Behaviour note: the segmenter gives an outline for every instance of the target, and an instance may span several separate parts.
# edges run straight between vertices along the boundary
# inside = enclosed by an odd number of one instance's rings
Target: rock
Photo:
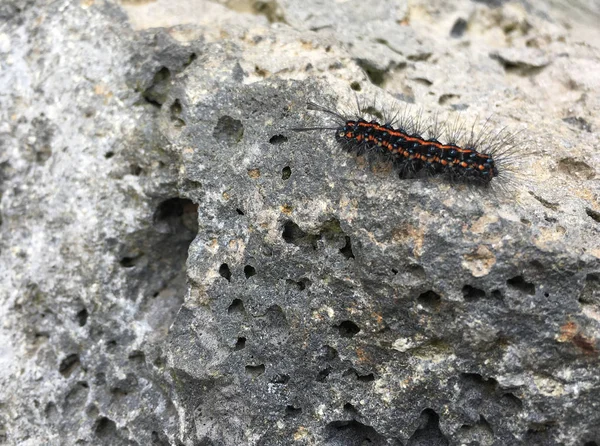
[[[11,0],[0,9],[0,64],[0,315],[0,437],[5,444],[342,445],[559,444],[591,446],[600,442],[598,357],[600,320],[598,165],[598,97],[592,72],[598,64],[597,48],[572,42],[569,28],[552,20],[553,8],[525,10],[512,4],[376,3],[370,8],[352,1],[332,7],[283,1],[237,13],[234,5],[215,5],[193,25],[178,25],[196,11],[164,2],[118,6],[112,3],[66,1],[45,5]],[[356,111],[354,94],[378,113],[404,107],[396,98],[416,103],[425,118],[459,109],[467,123],[494,113],[488,124],[519,130],[515,182],[494,190],[474,190],[433,178],[400,180],[385,163],[341,151],[331,131],[295,132],[291,128],[333,125],[329,114],[306,109],[307,100],[344,113]]]

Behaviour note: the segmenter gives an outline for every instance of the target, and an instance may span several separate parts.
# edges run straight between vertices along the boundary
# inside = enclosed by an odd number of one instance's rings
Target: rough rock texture
[[[593,4],[555,5],[496,2],[258,2],[124,2],[123,6],[97,0],[44,2],[8,0],[0,6],[0,443],[12,445],[130,444],[183,445],[600,445],[600,186],[598,182],[600,107],[598,9]],[[522,175],[516,187],[480,192],[432,180],[398,180],[386,165],[343,153],[329,132],[294,133],[290,127],[330,124],[328,116],[306,110],[306,100],[351,111],[355,93],[383,110],[396,99],[417,104],[425,117],[438,112],[453,119],[458,109],[467,122],[491,115],[490,124],[520,130]]]

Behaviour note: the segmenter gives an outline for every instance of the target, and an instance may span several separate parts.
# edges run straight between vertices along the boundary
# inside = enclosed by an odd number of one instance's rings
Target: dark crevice
[[[273,384],[286,384],[290,381],[290,376],[286,374],[277,374],[272,377],[270,381]]]
[[[349,369],[345,371],[342,375],[342,376],[347,377],[351,377],[355,379],[360,382],[365,382],[363,383],[371,382],[375,380],[375,377],[373,373],[370,373],[362,375],[355,369],[353,368],[349,368]]]
[[[88,317],[88,313],[86,309],[85,308],[78,312],[76,317],[78,322],[78,325],[81,327],[85,326],[87,322]]]
[[[116,436],[117,430],[115,422],[106,417],[102,417],[97,420],[95,424],[94,431],[97,437],[102,438],[108,439],[112,439]]]
[[[257,365],[246,365],[245,370],[246,374],[251,377],[256,378],[264,374],[265,372],[265,366],[264,364],[261,364]]]
[[[429,307],[434,307],[439,305],[441,301],[441,296],[432,290],[429,290],[419,295],[417,301],[424,306]]]
[[[532,283],[526,282],[523,276],[517,276],[507,280],[507,285],[512,288],[522,292],[529,295],[535,295],[535,285]]]
[[[125,256],[120,259],[119,262],[120,265],[125,268],[132,268],[136,266],[139,261],[143,258],[143,254],[139,254],[135,256]]]
[[[72,374],[75,369],[80,363],[79,355],[75,354],[71,354],[62,360],[59,366],[59,371],[63,376],[68,377]]]
[[[279,145],[283,143],[288,141],[288,138],[283,135],[279,135],[275,135],[274,136],[270,138],[269,143],[275,145]]]
[[[454,23],[452,27],[450,32],[450,36],[456,38],[462,37],[465,32],[467,28],[467,22],[466,20],[462,18],[458,18]]]
[[[351,417],[353,418],[359,416],[359,413],[355,406],[350,403],[346,403],[343,407],[344,411]]]
[[[223,263],[219,268],[219,275],[224,278],[228,281],[230,282],[231,280],[231,272],[228,265],[225,263]]]
[[[145,360],[146,360],[144,351],[138,350],[134,350],[128,355],[128,359],[132,362],[140,365],[145,364]]]
[[[325,382],[330,374],[332,369],[331,367],[328,367],[318,372],[316,379],[317,382]]]
[[[228,308],[228,313],[231,314],[244,314],[245,310],[243,302],[241,299],[234,299]]]
[[[292,405],[287,405],[285,410],[286,416],[291,417],[295,417],[299,416],[302,412],[302,410],[301,408],[297,408]]]
[[[218,141],[225,144],[236,144],[242,140],[244,132],[244,127],[242,122],[229,116],[222,116],[218,121],[213,131],[213,137]]]
[[[239,337],[236,342],[234,349],[234,350],[238,351],[244,349],[246,345],[246,338],[244,337]]]
[[[600,223],[600,212],[593,210],[590,208],[586,208],[585,210],[587,215],[592,218],[595,222]]]
[[[340,336],[346,338],[351,338],[360,332],[359,326],[350,320],[345,320],[347,321],[343,321],[337,326]]]
[[[419,426],[407,442],[407,446],[423,446],[428,445],[445,446],[449,445],[449,441],[443,433],[441,432],[439,424],[439,417],[437,413],[431,409],[425,409],[421,414],[419,421]]]
[[[182,118],[182,114],[183,110],[179,99],[177,99],[171,104],[170,111],[170,117],[172,122],[175,127],[182,127],[186,125],[184,120]]]
[[[244,268],[244,272],[246,279],[248,279],[253,276],[256,275],[256,271],[254,267],[250,265],[246,265]]]
[[[355,257],[353,253],[351,244],[351,240],[349,236],[345,236],[345,245],[340,250],[340,252],[345,258],[350,259],[350,258],[354,259]]]
[[[198,214],[198,205],[187,199],[177,197],[173,197],[165,200],[159,203],[153,215],[153,224],[155,229],[161,233],[168,234],[187,233],[187,238],[191,241],[196,235],[198,228],[197,216]]]
[[[322,346],[319,352],[319,358],[325,361],[332,361],[338,357],[338,353],[336,349],[328,345],[323,345],[325,346]]]
[[[295,288],[299,291],[303,291],[308,287],[311,285],[311,281],[307,278],[301,278],[297,281],[289,279],[286,279],[286,283],[291,287]]]
[[[358,65],[362,68],[372,83],[376,85],[381,87],[385,82],[389,74],[387,70],[383,70],[376,67],[372,65],[370,61],[363,59],[356,60]]]
[[[303,231],[297,224],[292,221],[288,221],[283,225],[282,237],[286,243],[294,245],[300,247],[310,247],[316,250],[319,237],[315,235],[311,235]]]
[[[143,96],[147,102],[157,107],[161,107],[167,97],[170,85],[171,74],[169,69],[163,66],[155,75],[151,85],[144,91]]]
[[[395,444],[389,442],[385,437],[380,434],[372,427],[361,423],[355,420],[347,421],[348,420],[334,421],[328,424],[325,429],[327,445],[346,446],[355,446],[380,445]]]
[[[482,290],[471,286],[469,285],[465,285],[462,290],[463,296],[465,300],[470,301],[477,300],[477,299],[485,297],[486,295],[485,291]]]

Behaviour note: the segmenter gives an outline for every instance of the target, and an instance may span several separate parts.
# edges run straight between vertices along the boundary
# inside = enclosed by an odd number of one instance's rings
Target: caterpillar
[[[495,134],[488,127],[489,118],[482,129],[477,134],[472,127],[469,131],[457,121],[451,127],[439,122],[437,118],[423,130],[421,114],[414,118],[408,115],[406,108],[398,120],[398,113],[391,119],[384,119],[383,123],[365,116],[368,111],[373,118],[384,117],[372,107],[363,110],[357,100],[359,112],[357,118],[348,118],[338,112],[312,102],[306,103],[309,110],[324,112],[338,121],[337,125],[293,128],[294,131],[333,130],[337,142],[347,151],[358,155],[375,154],[378,158],[391,161],[400,178],[404,179],[425,176],[441,176],[453,183],[464,183],[487,187],[502,181],[503,186],[514,182],[516,152],[515,135],[507,132],[503,129]],[[446,135],[446,143],[440,142],[441,136]]]

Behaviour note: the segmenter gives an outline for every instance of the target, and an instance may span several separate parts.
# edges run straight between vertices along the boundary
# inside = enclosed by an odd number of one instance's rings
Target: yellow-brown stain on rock
[[[563,226],[557,225],[552,227],[546,228],[539,228],[540,233],[534,240],[535,245],[542,250],[546,251],[551,250],[559,246],[560,241],[563,241],[566,230]]]
[[[207,249],[213,253],[213,254],[217,252],[219,245],[218,239],[214,238],[207,243]]]
[[[424,229],[416,227],[409,223],[406,223],[393,229],[392,234],[392,239],[394,243],[408,244],[412,242],[413,248],[413,253],[416,257],[420,257],[422,253],[424,240]]]
[[[300,426],[297,430],[293,435],[293,437],[294,441],[298,441],[307,437],[308,435],[308,431],[305,426]]]
[[[370,363],[371,361],[369,354],[363,349],[359,346],[355,351],[359,362],[362,363]]]
[[[96,95],[103,96],[106,98],[109,98],[113,96],[113,94],[108,88],[108,86],[101,83],[94,85],[94,92]]]
[[[254,169],[248,169],[248,176],[251,178],[256,179],[260,177],[261,176],[260,169],[256,169],[258,168]]]
[[[498,222],[499,218],[495,215],[488,215],[486,214],[477,219],[468,229],[471,232],[475,234],[481,234],[485,233],[490,225],[494,223]]]
[[[585,336],[579,326],[574,321],[569,321],[560,327],[560,334],[555,338],[559,342],[570,342],[581,350],[584,354],[589,355],[597,354],[596,343],[596,338]]]
[[[285,204],[280,207],[281,212],[287,215],[291,215],[293,211],[293,207],[291,205]]]
[[[496,258],[493,252],[485,245],[479,245],[472,253],[464,254],[462,264],[463,267],[471,272],[474,277],[481,277],[487,275],[496,262]]]

